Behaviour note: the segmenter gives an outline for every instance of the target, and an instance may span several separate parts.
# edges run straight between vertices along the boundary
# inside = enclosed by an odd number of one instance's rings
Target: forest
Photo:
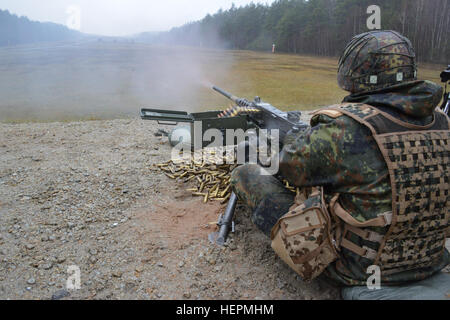
[[[65,26],[59,24],[47,22],[43,23],[42,22],[30,21],[28,18],[15,15],[6,10],[0,10],[0,46],[13,45],[38,42],[45,42],[62,41],[75,39],[80,37],[81,33],[77,31],[71,30]]]
[[[395,30],[407,36],[412,42],[419,61],[439,63],[449,63],[450,49],[449,37],[450,31],[450,0],[278,0],[269,5],[255,4],[239,7],[233,6],[227,10],[220,10],[216,13],[205,17],[201,20],[189,23],[166,32],[157,33],[153,32],[143,33],[133,38],[139,41],[158,43],[245,50],[270,51],[274,43],[278,52],[323,56],[339,56],[345,45],[354,35],[367,31],[368,7],[377,4],[381,10],[381,28],[387,30]],[[0,10],[0,46],[47,41],[61,41],[77,39],[86,35],[58,24],[31,21],[25,17],[19,17],[8,12]]]
[[[238,8],[234,5],[228,10],[219,10],[216,14],[206,16],[200,21],[192,22],[154,37],[152,41],[209,47],[223,47],[232,49],[271,50],[272,44],[276,44],[277,51],[291,53],[324,56],[338,56],[352,36],[367,31],[367,20],[370,16],[366,9],[371,5],[378,5],[381,10],[381,28],[385,30],[395,30],[405,35],[412,41],[419,61],[448,63],[450,52],[449,34],[450,30],[450,0],[289,0],[278,0],[270,5],[252,4]]]

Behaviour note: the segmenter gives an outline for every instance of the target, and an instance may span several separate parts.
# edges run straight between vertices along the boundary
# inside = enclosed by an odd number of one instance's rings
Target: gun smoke
[[[170,109],[183,109],[191,112],[224,105],[225,101],[211,91],[212,83],[223,83],[233,63],[232,55],[219,50],[211,50],[169,45],[160,46],[130,41],[107,41],[100,39],[75,43],[39,44],[0,48],[0,55],[0,121],[20,120],[58,120],[92,118],[109,118],[137,116],[140,107],[146,107]]]

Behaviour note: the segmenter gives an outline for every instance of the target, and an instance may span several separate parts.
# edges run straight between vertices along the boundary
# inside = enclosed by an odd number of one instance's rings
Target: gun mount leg
[[[220,216],[219,220],[217,224],[220,228],[218,232],[210,233],[208,237],[211,243],[216,244],[220,246],[224,245],[227,239],[229,232],[232,231],[234,232],[234,224],[233,219],[236,206],[237,202],[236,194],[232,193],[226,209],[224,214]]]

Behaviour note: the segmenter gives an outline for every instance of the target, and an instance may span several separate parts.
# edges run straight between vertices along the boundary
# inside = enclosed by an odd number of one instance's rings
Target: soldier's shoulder
[[[328,116],[332,118],[337,118],[344,115],[349,113],[358,114],[358,113],[365,116],[369,113],[375,111],[375,109],[367,104],[357,103],[339,103],[341,104],[336,104],[321,108],[317,110],[312,113],[313,116],[323,114]]]
[[[336,119],[343,117],[343,119],[353,118],[355,116],[360,118],[364,118],[370,115],[375,112],[374,108],[368,105],[359,103],[343,103],[339,104],[332,105],[319,109],[312,113],[312,124],[315,123],[317,124],[323,122],[327,123],[331,122]]]
[[[311,118],[311,126],[313,127],[321,123],[330,123],[334,121],[336,119],[343,116],[342,112],[335,107],[339,105],[329,105],[331,106],[324,107],[317,110],[316,110],[309,115],[313,116]]]

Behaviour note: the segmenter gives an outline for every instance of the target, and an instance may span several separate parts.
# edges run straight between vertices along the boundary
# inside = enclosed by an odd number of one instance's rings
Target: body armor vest
[[[326,114],[335,113],[344,114],[370,129],[387,165],[392,191],[392,212],[380,213],[379,218],[364,222],[358,222],[339,205],[337,197],[331,202],[332,212],[343,220],[344,229],[341,235],[340,246],[368,259],[380,267],[384,274],[392,274],[404,271],[432,266],[443,257],[449,224],[449,208],[450,126],[448,117],[440,111],[434,111],[434,121],[426,126],[414,125],[400,120],[369,105],[357,104],[343,104],[327,108],[320,113]],[[378,250],[359,246],[344,237],[349,231],[368,241],[373,241]],[[374,227],[388,227],[386,234],[374,233]]]

